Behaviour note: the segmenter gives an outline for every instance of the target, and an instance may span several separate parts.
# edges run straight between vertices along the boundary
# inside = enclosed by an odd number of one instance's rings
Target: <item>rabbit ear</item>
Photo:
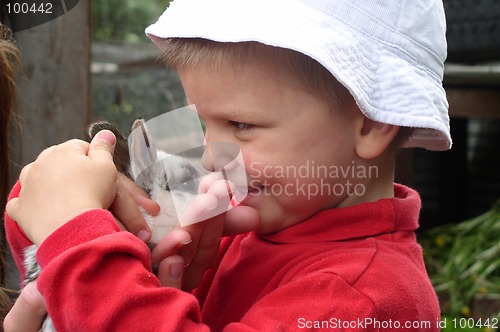
[[[152,139],[148,131],[144,119],[138,119],[133,122],[131,133],[129,137],[128,142],[130,153],[131,169],[134,180],[139,183],[142,182],[147,182],[147,179],[144,171],[157,162],[157,152]],[[141,179],[140,180],[140,176],[145,178]],[[143,184],[147,186],[147,183]]]
[[[100,130],[109,130],[114,133],[117,140],[113,156],[113,160],[116,167],[119,172],[123,173],[129,177],[131,177],[131,174],[129,174],[130,160],[128,143],[127,139],[123,133],[115,126],[108,122],[104,121],[98,121],[100,122],[95,122],[89,125],[88,134],[91,140]]]

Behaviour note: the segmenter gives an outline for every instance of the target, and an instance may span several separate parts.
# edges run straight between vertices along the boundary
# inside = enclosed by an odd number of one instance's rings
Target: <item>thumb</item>
[[[95,135],[90,144],[88,152],[88,156],[93,159],[95,158],[102,159],[108,159],[112,161],[113,157],[114,150],[116,143],[116,137],[111,131],[107,130],[102,130]]]
[[[158,267],[158,278],[163,287],[171,287],[179,289],[183,288],[182,287],[182,277],[184,270],[184,261],[182,257],[178,255],[174,255],[169,257],[168,257],[161,261]]]
[[[3,323],[4,330],[9,332],[22,331],[39,331],[47,312],[44,299],[41,293],[38,291],[36,281],[35,282],[29,283],[23,290],[11,310],[10,310]]]

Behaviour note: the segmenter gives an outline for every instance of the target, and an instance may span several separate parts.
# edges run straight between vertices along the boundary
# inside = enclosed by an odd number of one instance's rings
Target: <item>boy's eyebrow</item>
[[[238,120],[246,121],[250,122],[265,119],[265,114],[272,114],[272,111],[261,111],[257,109],[235,107],[231,107],[226,109],[218,108],[209,108],[210,117],[217,118],[222,118]],[[203,110],[197,108],[198,113],[202,118],[204,114]]]
[[[258,110],[253,110],[241,108],[231,108],[226,111],[222,111],[222,112],[225,116],[230,117],[238,118],[243,116],[247,119],[251,119],[257,117]]]

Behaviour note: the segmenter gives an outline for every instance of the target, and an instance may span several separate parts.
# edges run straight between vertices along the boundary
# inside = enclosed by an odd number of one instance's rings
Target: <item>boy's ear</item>
[[[362,158],[367,160],[379,157],[389,147],[399,131],[400,127],[374,121],[363,115],[357,118],[358,123],[356,127],[356,143],[355,147],[357,155]]]

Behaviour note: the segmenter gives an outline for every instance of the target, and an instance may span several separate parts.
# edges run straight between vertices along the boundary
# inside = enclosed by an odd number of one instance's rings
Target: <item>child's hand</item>
[[[113,202],[110,208],[111,211],[116,218],[118,223],[126,230],[134,234],[140,239],[145,242],[149,241],[151,237],[151,232],[147,223],[143,215],[139,209],[139,206],[145,210],[149,215],[156,216],[160,211],[160,207],[157,202],[153,201],[146,192],[124,174],[118,172],[117,193]]]
[[[159,263],[158,272],[158,277],[163,286],[173,287],[186,290],[191,290],[199,284],[205,271],[216,263],[220,241],[222,236],[234,235],[251,231],[257,228],[260,221],[260,213],[253,208],[245,206],[237,206],[227,212],[170,232],[152,251],[152,264]],[[192,221],[196,221],[208,211],[214,210],[214,206],[227,207],[228,203],[227,182],[216,178],[207,177],[202,183],[199,196],[193,202],[184,217],[190,220],[185,220],[188,224]]]
[[[37,246],[51,233],[71,219],[88,210],[99,208],[108,209],[116,195],[117,172],[112,159],[116,137],[109,131],[101,131],[94,138],[90,144],[79,140],[71,140],[56,146],[51,147],[42,152],[35,162],[28,165],[22,170],[20,178],[21,190],[19,198],[12,199],[7,205],[6,211],[12,219],[17,221],[26,234]]]
[[[28,284],[23,290],[4,320],[3,327],[5,332],[27,332],[31,331],[35,332],[40,330],[47,313],[47,311],[44,298],[38,290],[36,281],[35,281]]]

